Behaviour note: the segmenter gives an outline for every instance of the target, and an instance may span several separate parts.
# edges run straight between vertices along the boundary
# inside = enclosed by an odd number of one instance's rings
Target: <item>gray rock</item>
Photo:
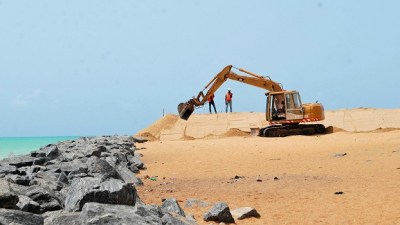
[[[92,177],[85,172],[79,171],[72,171],[74,172],[70,172],[67,177],[69,181],[71,181],[76,178]]]
[[[137,216],[138,215],[142,217],[145,217],[153,215],[159,218],[161,218],[164,216],[165,212],[162,210],[160,206],[152,204],[148,205],[135,205],[134,212]]]
[[[63,211],[59,210],[61,211],[48,212],[43,215],[44,219],[44,225],[82,225],[82,223],[80,219],[80,213],[78,212],[67,212]]]
[[[99,145],[92,144],[87,146],[84,152],[85,156],[88,157],[94,156],[99,157],[101,156],[102,152],[106,152],[107,150],[107,148],[103,146]]]
[[[196,221],[190,220],[185,217],[183,217],[175,213],[165,213],[163,217],[161,218],[162,220],[162,224],[167,225],[192,225],[197,224]]]
[[[10,190],[17,195],[25,195],[28,190],[32,189],[32,187],[20,185],[12,183],[9,183]],[[7,182],[4,180],[0,180],[0,182]]]
[[[16,174],[17,172],[17,167],[15,166],[9,165],[8,162],[3,162],[1,163],[0,164],[0,177],[3,177],[9,174]]]
[[[37,156],[39,153],[39,151],[31,151],[30,156],[33,157],[37,157]]]
[[[42,216],[31,213],[25,212],[18,210],[4,209],[0,209],[0,224],[9,224],[38,225],[43,225],[44,221]]]
[[[91,178],[78,178],[73,180],[71,184],[70,188],[67,194],[65,202],[65,209],[70,212],[75,211],[80,211],[85,203],[90,202],[94,202],[110,204],[131,205],[135,205],[137,192],[134,186],[130,184],[124,182],[120,180],[112,179],[101,182],[101,178]]]
[[[62,209],[62,201],[57,197],[56,193],[50,190],[46,190],[45,188],[39,187],[33,187],[27,191],[25,195],[30,198],[34,201],[38,203],[39,203],[42,212],[59,210]]]
[[[58,176],[60,175],[50,172],[44,172],[40,171],[34,175],[29,184],[30,186],[34,186],[34,185],[42,187],[50,190],[57,191],[61,190],[64,186],[64,184],[62,182],[58,181]]]
[[[139,169],[134,165],[130,165],[129,167],[128,165],[128,169],[132,172],[136,174],[140,173]]]
[[[126,135],[113,135],[110,139],[112,142],[117,143],[129,143],[133,144],[134,142],[134,138],[132,136]]]
[[[124,155],[120,150],[114,150],[111,152],[112,154],[111,156],[114,162],[114,163],[116,166],[121,165],[125,166],[129,164],[128,163],[126,152]]]
[[[45,166],[50,170],[59,168],[57,169],[59,169],[67,174],[74,171],[87,171],[87,166],[86,162],[82,162],[84,161],[80,159],[74,159],[73,161],[67,162],[54,162],[54,164],[49,164]]]
[[[231,211],[231,213],[234,218],[234,219],[241,220],[246,218],[253,217],[259,218],[260,216],[258,212],[254,208],[250,207],[243,207]]]
[[[33,165],[30,167],[22,167],[18,169],[20,175],[24,174],[30,176],[31,176],[35,173],[38,173],[39,171],[43,171],[43,172],[48,170],[45,166],[37,165]]]
[[[41,209],[39,203],[38,203],[34,201],[30,198],[26,196],[22,195],[18,195],[19,199],[19,201],[17,205],[17,207],[21,210],[26,212],[30,212],[35,214],[39,214],[41,213]]]
[[[12,158],[15,157],[15,156],[13,152],[10,152],[8,156],[8,158]]]
[[[133,165],[140,169],[146,169],[146,167],[142,161],[138,158],[130,155],[127,155],[128,162],[132,165]]]
[[[8,163],[10,166],[14,166],[18,168],[28,166],[32,166],[33,162],[35,158],[34,158],[29,155],[21,155],[10,158]]]
[[[40,158],[35,158],[33,161],[33,165],[44,165],[49,159],[46,157],[38,157]]]
[[[100,156],[102,158],[110,157],[111,155],[111,153],[107,152],[102,152]]]
[[[55,159],[61,154],[57,146],[53,144],[49,145],[48,145],[41,148],[41,150],[45,152],[46,153],[46,157],[50,159],[51,160]]]
[[[341,153],[337,154],[331,156],[333,157],[341,157],[347,155],[346,153]]]
[[[37,152],[36,156],[33,157],[46,157],[46,152],[41,150],[37,151]]]
[[[235,222],[230,212],[229,207],[225,202],[220,202],[218,203],[206,213],[204,214],[203,219],[203,220],[207,222],[210,221],[214,221],[228,223],[233,223]]]
[[[143,157],[143,154],[139,152],[134,152],[134,157],[138,157],[137,158]]]
[[[142,186],[144,185],[141,179],[135,175],[132,171],[127,168],[128,167],[119,166],[118,168],[117,166],[117,171],[120,176],[126,183],[130,183],[134,185],[135,186]]]
[[[190,198],[189,198],[186,203],[184,207],[185,208],[189,207],[193,208],[198,207],[206,207],[213,206],[213,203],[206,201]]]
[[[17,194],[14,193],[11,189],[8,182],[4,180],[1,180],[0,183],[0,208],[14,208],[18,202],[19,199]]]
[[[195,216],[192,214],[186,214],[186,218],[188,221],[194,223],[192,224],[197,224],[196,219],[195,221]]]
[[[95,225],[100,224],[117,224],[121,225],[136,224],[163,224],[161,218],[157,213],[156,215],[152,210],[145,207],[139,207],[139,210],[137,207],[124,205],[114,205],[94,203],[86,203],[83,207],[80,216],[82,223],[87,225],[91,224]],[[138,209],[140,212],[138,215]]]
[[[134,142],[141,143],[147,142],[148,140],[141,137],[133,137],[134,141]]]
[[[102,159],[95,157],[91,157],[87,162],[88,170],[89,174],[96,174],[96,173],[100,174],[104,176],[104,179],[112,178],[121,179],[120,175],[118,173],[115,168],[114,168],[106,161]]]
[[[135,196],[136,202],[135,206],[140,205],[141,206],[145,206],[146,205],[145,202],[144,203],[136,192],[136,198]]]
[[[167,212],[175,213],[183,217],[185,217],[185,214],[183,210],[179,205],[176,199],[174,198],[168,198],[170,199],[166,199],[161,206],[161,209]]]
[[[69,185],[69,181],[67,175],[63,172],[61,172],[58,177],[57,180],[62,183],[66,185]]]
[[[7,175],[5,178],[8,182],[13,183],[20,185],[29,186],[30,180],[31,179],[27,176],[14,175],[16,174],[12,175]]]
[[[72,161],[76,159],[83,158],[85,157],[83,153],[82,153],[80,149],[74,149],[74,151],[66,150],[67,151],[62,151],[61,155],[59,160],[63,162],[68,162]]]

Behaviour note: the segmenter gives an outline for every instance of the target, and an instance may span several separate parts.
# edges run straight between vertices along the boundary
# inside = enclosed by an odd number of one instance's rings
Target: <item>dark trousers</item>
[[[214,101],[210,101],[212,102],[209,102],[209,110],[211,114],[211,104],[214,108],[215,113],[217,113]]]

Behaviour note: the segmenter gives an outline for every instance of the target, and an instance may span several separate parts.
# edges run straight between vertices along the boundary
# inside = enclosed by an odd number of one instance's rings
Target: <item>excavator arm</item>
[[[201,106],[205,104],[209,97],[213,95],[227,79],[229,79],[237,81],[257,87],[267,90],[271,92],[275,92],[282,91],[282,85],[273,81],[268,77],[268,79],[250,72],[243,69],[237,68],[230,65],[227,66],[210,81],[205,87],[202,91],[200,91],[197,97],[194,97],[188,101],[184,103],[180,103],[178,106],[178,113],[182,119],[187,120],[193,112],[195,108]],[[252,76],[246,76],[237,74],[231,71],[232,68],[238,69],[240,71],[248,74]],[[202,93],[208,88],[207,94]]]

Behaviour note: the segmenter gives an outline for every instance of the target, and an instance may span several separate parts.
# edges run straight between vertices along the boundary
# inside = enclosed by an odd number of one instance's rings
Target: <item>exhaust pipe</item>
[[[194,111],[194,107],[193,104],[189,103],[190,102],[186,102],[184,103],[180,103],[178,106],[178,112],[181,119],[187,120],[193,112]]]

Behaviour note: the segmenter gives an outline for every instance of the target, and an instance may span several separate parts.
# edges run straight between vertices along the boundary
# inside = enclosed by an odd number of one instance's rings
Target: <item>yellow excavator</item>
[[[300,94],[296,91],[288,91],[284,90],[282,84],[274,82],[269,76],[264,77],[242,69],[229,65],[214,77],[197,96],[184,103],[178,104],[178,112],[181,119],[187,120],[196,108],[205,104],[210,96],[212,96],[219,87],[228,79],[234,80],[270,91],[265,94],[267,96],[266,119],[271,125],[260,129],[259,136],[268,137],[281,137],[293,135],[306,135],[321,134],[325,133],[325,127],[321,124],[304,124],[304,123],[320,121],[325,119],[323,104],[317,103],[301,103]],[[249,75],[240,75],[231,71],[234,68]],[[202,93],[209,88],[206,94]]]

